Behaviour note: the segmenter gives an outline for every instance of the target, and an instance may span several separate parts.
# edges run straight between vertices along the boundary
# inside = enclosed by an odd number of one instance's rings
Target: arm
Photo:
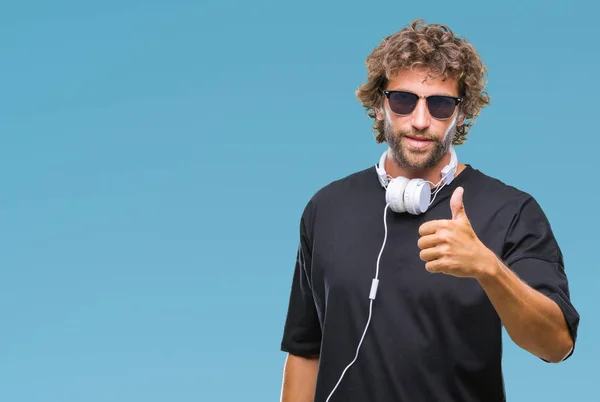
[[[512,340],[520,347],[549,362],[557,363],[562,361],[570,352],[573,347],[573,341],[563,314],[558,305],[552,300],[529,286],[504,264],[490,251],[490,255],[487,269],[482,269],[482,274],[477,278],[498,314]]]
[[[318,357],[310,358],[296,356],[288,353],[284,368],[281,396],[281,402],[313,402],[319,361]]]
[[[293,276],[288,308],[281,345],[281,350],[287,353],[284,369],[281,393],[281,402],[313,402],[316,388],[317,376],[322,334],[317,308],[314,299],[311,280],[312,272],[312,241],[311,237],[312,229],[312,203],[309,203],[302,216],[300,228],[300,239]]]
[[[512,340],[521,347],[548,362],[559,362],[570,356],[574,348],[579,320],[579,315],[570,301],[568,282],[564,269],[562,254],[546,218],[538,204],[531,197],[524,201],[506,233],[503,245],[502,261],[478,238],[469,221],[462,199],[463,190],[459,187],[451,196],[452,219],[425,222],[419,229],[421,235],[418,244],[421,249],[421,259],[426,262],[425,267],[428,271],[462,277],[474,278],[481,284]]]

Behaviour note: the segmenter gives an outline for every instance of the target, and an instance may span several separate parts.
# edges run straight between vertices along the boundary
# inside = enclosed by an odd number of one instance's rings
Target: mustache
[[[413,130],[411,131],[401,130],[396,133],[401,137],[421,137],[427,140],[433,141],[436,142],[440,142],[439,138],[437,138],[437,136],[432,135],[428,133],[428,130]]]

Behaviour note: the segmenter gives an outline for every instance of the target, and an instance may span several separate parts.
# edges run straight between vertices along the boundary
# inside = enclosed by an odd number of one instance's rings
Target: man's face
[[[446,153],[451,145],[456,130],[456,126],[463,123],[462,119],[458,121],[458,107],[452,116],[445,120],[439,120],[432,117],[427,107],[426,99],[419,99],[416,107],[410,115],[402,116],[393,113],[389,107],[389,100],[384,98],[383,113],[379,112],[377,118],[384,121],[384,132],[386,141],[399,164],[404,167],[421,169],[435,166]],[[425,96],[432,95],[445,95],[459,97],[457,80],[451,79],[444,81],[442,77],[426,81],[427,77],[425,72],[417,70],[405,70],[398,73],[394,78],[390,80],[386,89],[391,90],[402,90]]]

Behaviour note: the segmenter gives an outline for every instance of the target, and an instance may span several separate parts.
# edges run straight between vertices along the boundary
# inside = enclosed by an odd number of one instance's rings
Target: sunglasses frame
[[[430,95],[426,96],[413,93],[413,92],[402,90],[382,90],[389,103],[390,97],[393,93],[403,93],[410,94],[415,96],[419,99],[425,99],[426,101],[431,97],[442,97],[452,99],[455,103],[454,110],[452,114],[446,118],[439,118],[432,116],[429,108],[429,104],[427,101],[427,106],[429,114],[435,119],[443,121],[448,119],[452,117],[456,111],[456,107],[462,102],[464,101],[464,97],[455,97],[447,95]],[[410,113],[406,114],[400,114],[393,111],[390,106],[390,110],[395,114],[399,116],[408,116],[414,112],[414,108]],[[416,103],[415,106],[416,109]]]

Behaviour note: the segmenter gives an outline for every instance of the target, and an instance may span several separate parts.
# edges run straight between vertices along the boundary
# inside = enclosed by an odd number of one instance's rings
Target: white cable
[[[372,315],[372,311],[373,301],[376,295],[379,279],[378,280],[379,272],[379,267],[380,259],[384,249],[386,243],[387,237],[387,221],[386,217],[389,204],[386,204],[384,211],[384,238],[382,246],[377,259],[376,267],[376,271],[375,278],[373,279],[369,296],[370,300],[369,307],[369,313],[368,320],[357,348],[355,356],[353,360],[349,364],[343,371],[338,381],[327,398],[326,402],[328,402],[335,391],[341,382],[346,372],[358,358],[359,351],[365,336],[371,320]]]
[[[435,198],[437,195],[441,190],[444,186],[438,188],[434,191],[434,195],[432,200],[431,200],[429,205],[431,206],[433,203],[435,199]]]

